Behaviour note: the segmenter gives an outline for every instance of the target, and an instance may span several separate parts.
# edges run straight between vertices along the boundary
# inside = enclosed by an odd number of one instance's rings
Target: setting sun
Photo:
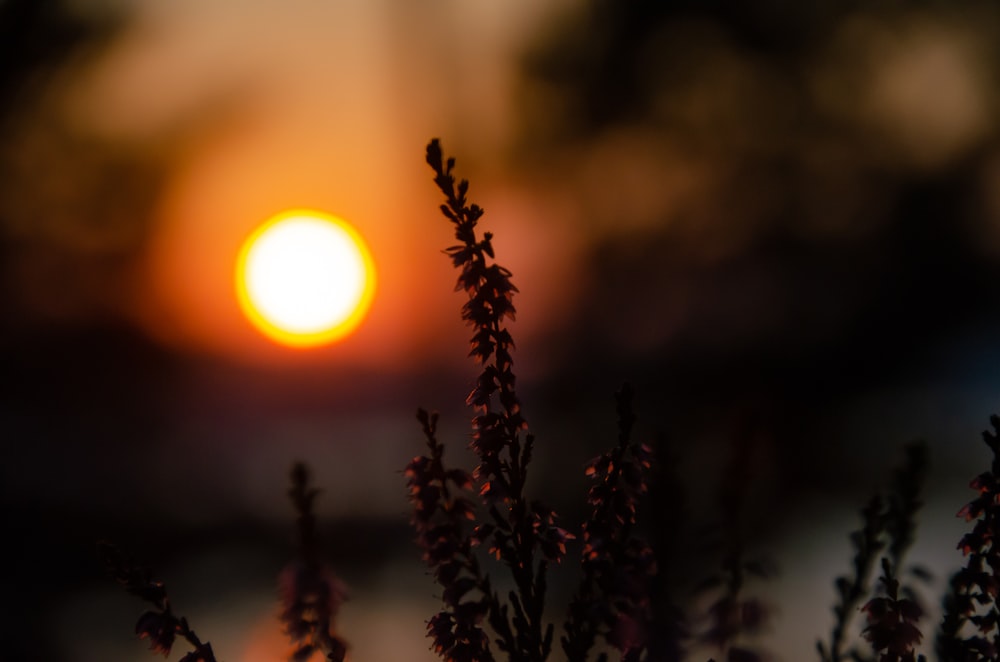
[[[245,241],[238,256],[236,270],[236,289],[241,308],[255,327],[274,341],[293,347],[310,347],[328,343],[343,337],[356,328],[366,313],[373,297],[375,284],[374,265],[364,241],[352,227],[339,218],[316,211],[299,209],[278,214],[257,228]]]

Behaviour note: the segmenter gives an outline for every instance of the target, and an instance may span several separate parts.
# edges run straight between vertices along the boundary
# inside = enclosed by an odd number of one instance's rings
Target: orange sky
[[[518,58],[551,14],[572,3],[515,1],[499,5],[451,0],[411,6],[389,0],[328,3],[254,1],[235,14],[227,1],[141,3],[126,31],[91,68],[72,78],[63,91],[72,129],[111,143],[149,145],[173,165],[156,209],[151,242],[131,282],[126,308],[155,338],[174,346],[243,361],[272,364],[303,360],[303,353],[275,347],[245,323],[232,292],[232,268],[239,245],[255,226],[284,209],[310,206],[352,222],[369,243],[378,271],[379,291],[368,318],[351,338],[304,356],[311,363],[328,361],[387,367],[419,360],[456,360],[448,347],[466,335],[456,320],[460,298],[446,296],[454,275],[439,251],[452,242],[449,225],[434,212],[439,200],[423,161],[423,146],[435,135],[459,158],[459,174],[472,179],[472,197],[487,208],[484,226],[495,232],[502,263],[514,272],[514,283],[531,283],[518,298],[518,336],[523,346],[586,288],[581,256],[596,236],[667,226],[691,264],[710,264],[744,250],[785,200],[782,190],[749,184],[747,199],[733,199],[730,168],[747,154],[781,152],[783,144],[764,128],[793,121],[792,83],[746,55],[718,28],[684,25],[661,43],[686,42],[699,66],[693,83],[666,88],[650,122],[677,123],[676,131],[657,132],[642,124],[616,126],[543,169],[552,180],[526,187],[500,158],[517,134]],[[870,155],[844,157],[840,145],[817,141],[803,161],[820,180],[837,158],[861,158],[919,168],[939,167],[983,137],[995,99],[983,82],[981,41],[968,38],[969,25],[929,21],[918,14],[893,32],[869,16],[847,19],[802,77],[821,115],[875,132],[881,139]],[[824,239],[859,232],[843,221],[866,202],[866,187],[851,183],[820,194],[817,213],[796,220],[795,232]],[[643,313],[645,337],[636,339],[633,325],[620,324],[636,351],[665,342],[683,322],[691,292],[675,292],[660,318]],[[649,71],[657,72],[670,50],[649,53]],[[705,142],[702,151],[687,151],[681,133]]]
[[[390,3],[302,3],[291,11],[287,3],[253,2],[235,15],[226,2],[153,4],[140,9],[133,27],[69,93],[75,123],[110,140],[154,140],[204,116],[206,124],[169,146],[177,162],[156,214],[152,243],[135,280],[130,307],[154,337],[173,345],[248,362],[329,361],[389,366],[436,351],[442,337],[458,339],[463,332],[457,320],[458,298],[446,296],[455,276],[439,251],[452,242],[450,227],[435,213],[439,200],[422,157],[425,144],[433,136],[489,152],[505,139],[514,55],[542,14],[527,2],[507,3],[504,10],[443,2],[411,14]],[[369,315],[355,333],[333,346],[303,352],[275,346],[250,327],[240,312],[233,293],[232,270],[241,243],[255,227],[277,212],[296,207],[316,208],[341,217],[355,226],[371,247],[380,286]],[[543,270],[558,277],[562,264],[541,265],[542,253],[505,236],[508,223],[516,224],[510,235],[522,233],[524,222],[496,212],[483,198],[505,201],[497,206],[532,218],[542,212],[475,183],[471,192],[489,210],[485,225],[497,231],[506,264],[518,275]],[[524,305],[543,310],[546,300],[564,296],[537,286]],[[428,29],[415,31],[413,21]]]

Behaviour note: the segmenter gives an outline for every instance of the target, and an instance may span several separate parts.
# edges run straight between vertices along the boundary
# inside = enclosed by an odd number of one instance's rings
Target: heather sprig
[[[883,557],[881,562],[882,573],[879,579],[881,594],[867,602],[862,608],[868,623],[863,635],[878,655],[878,662],[923,662],[925,657],[914,652],[923,637],[918,624],[924,613],[922,608],[914,595],[901,586],[893,562],[887,557]]]
[[[871,645],[880,662],[916,662],[924,659],[915,652],[923,637],[918,625],[925,611],[915,590],[910,586],[901,582],[900,578],[907,569],[904,565],[905,557],[916,536],[917,515],[922,505],[921,494],[928,464],[926,443],[918,441],[906,445],[904,462],[894,473],[887,499],[883,521],[888,554],[881,559],[882,574],[879,579],[880,592],[862,607],[867,624],[862,634]],[[926,571],[916,568],[911,571],[918,578],[927,577]]]
[[[484,366],[466,402],[478,412],[473,421],[473,440],[471,446],[481,460],[475,477],[483,483],[483,495],[501,501],[507,499],[520,502],[531,452],[532,436],[527,434],[522,447],[521,432],[527,429],[516,392],[512,353],[514,342],[504,323],[505,318],[514,319],[513,294],[518,291],[510,280],[511,272],[493,261],[492,233],[484,232],[482,241],[477,238],[476,225],[484,212],[480,206],[467,203],[468,181],[464,179],[457,183],[452,173],[456,161],[451,157],[444,162],[439,142],[435,139],[428,145],[426,157],[435,174],[435,182],[447,200],[439,209],[454,224],[455,236],[460,243],[444,250],[460,273],[455,289],[467,292],[468,299],[462,308],[462,317],[473,330],[470,355]],[[494,395],[501,405],[495,409]]]
[[[995,542],[1000,536],[1000,435],[1000,417],[994,415],[989,418],[994,431],[983,431],[983,438],[993,455],[990,469],[973,479],[970,485],[979,495],[957,513],[968,522],[975,521],[972,531],[964,535],[957,546],[967,558],[966,565],[952,576],[948,591],[942,601],[944,614],[936,643],[936,650],[941,662],[977,662],[996,659],[1000,646],[1000,606],[997,601],[1000,590],[1000,551]],[[974,633],[967,633],[967,625],[974,626]]]
[[[855,552],[852,562],[853,574],[849,576],[840,576],[834,581],[838,599],[833,608],[835,619],[828,648],[822,641],[817,641],[817,649],[823,662],[837,662],[859,655],[853,648],[844,648],[847,644],[847,633],[852,617],[870,591],[869,582],[872,570],[886,544],[883,538],[883,500],[881,495],[875,495],[861,511],[863,523],[861,528],[851,533],[850,539]]]
[[[184,639],[194,649],[181,658],[180,662],[216,662],[210,643],[201,641],[185,618],[174,615],[164,582],[153,579],[150,570],[125,557],[119,549],[110,543],[103,542],[98,545],[99,553],[105,565],[115,579],[130,593],[151,604],[153,608],[140,615],[135,628],[136,634],[142,639],[149,639],[151,651],[168,657],[178,637]]]
[[[592,482],[588,494],[589,516],[580,529],[583,545],[581,563],[583,577],[579,588],[571,603],[561,643],[568,662],[584,662],[599,636],[620,652],[622,660],[637,661],[646,649],[651,614],[649,586],[657,567],[649,544],[633,534],[639,500],[647,491],[645,474],[650,467],[652,451],[648,446],[633,442],[631,433],[635,418],[632,407],[633,391],[627,383],[616,395],[618,420],[618,443],[610,450],[588,463],[586,473]]]
[[[477,527],[474,538],[489,547],[491,553],[510,570],[516,589],[508,593],[509,612],[497,606],[490,614],[491,625],[498,630],[497,645],[514,661],[540,662],[548,658],[552,648],[553,625],[543,623],[548,563],[561,561],[570,535],[556,524],[556,512],[539,502],[525,498],[525,488],[534,440],[521,411],[513,365],[514,342],[504,322],[514,318],[513,296],[517,289],[510,280],[511,272],[493,261],[492,233],[484,232],[481,240],[475,229],[484,209],[467,201],[468,181],[454,179],[454,158],[444,159],[438,139],[433,139],[427,147],[426,160],[436,174],[434,180],[446,199],[439,209],[453,225],[457,244],[444,250],[460,273],[455,290],[466,292],[467,300],[462,308],[462,317],[473,330],[470,355],[483,367],[466,402],[474,409],[471,447],[480,462],[472,474],[492,520]],[[504,635],[510,630],[512,640]]]
[[[280,578],[280,593],[282,608],[280,619],[295,648],[290,655],[291,662],[303,662],[319,652],[332,662],[343,662],[346,652],[346,642],[335,634],[335,619],[345,596],[344,588],[323,559],[322,548],[316,529],[314,502],[320,491],[309,486],[309,472],[303,463],[295,463],[291,473],[292,485],[288,493],[297,514],[297,556],[282,572]]]
[[[906,555],[916,537],[917,515],[923,504],[921,497],[928,461],[926,444],[920,440],[904,446],[904,461],[894,471],[888,491],[873,496],[862,510],[862,527],[851,533],[850,539],[854,550],[852,575],[838,577],[834,583],[838,599],[833,608],[835,621],[828,646],[817,640],[817,650],[823,662],[838,662],[847,659],[863,662],[876,659],[882,662],[912,662],[923,658],[914,651],[923,638],[918,625],[925,611],[915,590],[900,580],[903,575],[910,574],[919,579],[927,579],[930,575],[920,567],[907,568],[904,564]],[[851,623],[851,617],[856,611],[865,615],[865,624],[861,634],[870,645],[876,657],[872,658],[848,642],[847,634]],[[881,569],[874,593],[868,583],[877,560]]]
[[[445,607],[428,622],[428,636],[432,637],[434,650],[445,660],[457,662],[493,662],[488,636],[480,625],[489,615],[496,624],[498,632],[507,647],[514,647],[513,636],[506,624],[506,619],[474,553],[475,542],[466,527],[466,522],[474,518],[474,506],[467,496],[472,486],[472,476],[460,469],[447,469],[443,462],[444,446],[437,440],[436,431],[438,415],[419,409],[418,414],[430,455],[416,456],[405,469],[413,513],[412,522],[426,563],[443,589],[442,600]]]

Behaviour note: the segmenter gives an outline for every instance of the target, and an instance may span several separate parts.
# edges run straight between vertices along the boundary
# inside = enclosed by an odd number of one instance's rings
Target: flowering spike
[[[291,470],[292,485],[289,491],[289,496],[297,513],[298,547],[296,558],[283,571],[279,579],[282,608],[280,618],[291,641],[297,648],[291,660],[307,659],[313,650],[320,651],[331,661],[342,662],[346,653],[346,644],[334,631],[334,621],[347,592],[322,558],[322,548],[315,529],[314,501],[319,491],[309,486],[309,471],[303,463],[296,463]]]
[[[182,662],[216,662],[209,643],[200,640],[185,618],[176,616],[173,612],[163,583],[152,579],[150,570],[140,566],[125,557],[116,546],[101,541],[98,545],[98,551],[107,569],[118,582],[123,585],[128,592],[152,604],[155,608],[140,615],[134,630],[140,639],[149,639],[151,651],[169,655],[178,637],[185,639],[195,650],[183,657]]]
[[[587,498],[592,510],[582,528],[583,547],[581,563],[583,578],[571,605],[561,644],[569,662],[584,662],[598,635],[622,653],[623,659],[639,659],[648,644],[646,635],[651,617],[649,591],[650,580],[657,570],[651,547],[632,533],[639,498],[645,491],[644,469],[648,464],[648,455],[642,446],[631,443],[631,431],[634,420],[631,387],[626,384],[616,395],[619,435],[617,446],[586,464],[585,473],[592,483]]]
[[[512,353],[514,342],[504,324],[515,317],[513,295],[517,292],[509,270],[494,262],[493,234],[486,232],[479,239],[475,227],[485,211],[467,200],[469,185],[464,179],[456,185],[452,171],[454,159],[444,159],[438,140],[429,143],[427,162],[434,171],[434,181],[445,197],[441,212],[452,225],[457,243],[444,251],[459,271],[455,289],[467,295],[460,316],[473,329],[469,355],[481,365],[481,372],[465,402],[474,409],[470,447],[480,460],[472,476],[495,524],[477,529],[474,539],[476,546],[482,545],[510,568],[516,589],[512,594],[513,618],[509,621],[507,607],[486,589],[487,581],[478,586],[485,599],[492,601],[488,619],[497,636],[498,647],[513,659],[529,661],[544,660],[549,654],[552,634],[542,623],[546,563],[560,560],[571,535],[554,525],[555,515],[551,511],[527,503],[523,493],[531,454],[531,438],[521,439],[527,425],[517,393]],[[435,649],[449,660],[460,644],[445,637],[454,630],[441,618],[432,629],[442,641]],[[418,489],[410,485],[415,511],[422,517],[432,510],[427,504],[442,496],[434,492],[423,501],[419,497],[437,484],[432,481]],[[427,480],[428,465],[411,465],[406,476],[412,480]],[[452,584],[448,596],[465,595]],[[464,551],[467,537],[454,541]],[[418,531],[425,524],[415,521]]]
[[[972,530],[961,537],[958,547],[966,558],[966,565],[951,577],[948,591],[942,601],[943,617],[935,645],[940,662],[983,662],[996,659],[996,654],[1000,649],[1000,621],[996,618],[1000,591],[1000,549],[995,542],[1000,536],[1000,439],[1000,418],[994,415],[989,418],[994,431],[983,431],[983,438],[993,454],[991,470],[981,474],[971,481],[970,486],[978,495],[956,514],[967,522],[974,522]],[[975,626],[976,634],[970,635],[964,633],[967,623]]]

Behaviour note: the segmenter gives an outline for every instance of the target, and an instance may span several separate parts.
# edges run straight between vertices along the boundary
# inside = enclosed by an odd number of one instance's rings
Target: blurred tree
[[[993,54],[1000,20],[996,9],[982,2],[948,3],[743,3],[719,2],[596,2],[574,7],[542,33],[524,58],[517,160],[533,164],[529,184],[570,200],[582,231],[597,237],[588,258],[589,276],[574,317],[553,332],[565,362],[553,371],[552,398],[572,408],[590,375],[634,378],[638,392],[670,412],[667,425],[678,439],[725,436],[729,420],[746,408],[757,409],[773,432],[780,483],[789,489],[838,490],[851,480],[868,481],[864,472],[843,472],[855,452],[838,438],[847,406],[871,392],[928,379],[954,379],[940,357],[985,351],[966,340],[1000,330],[1000,312],[992,285],[1000,275],[993,196],[1000,146],[995,108],[1000,70]]]
[[[163,374],[162,357],[108,317],[108,295],[142,235],[140,221],[145,217],[158,176],[148,161],[75,133],[54,104],[67,79],[100,53],[125,26],[125,16],[112,11],[83,13],[79,4],[48,0],[6,0],[0,3],[0,214],[0,359],[4,377],[0,391],[0,424],[4,431],[0,502],[7,538],[7,564],[11,570],[1,611],[0,648],[5,659],[57,659],[66,642],[53,635],[52,613],[61,598],[93,574],[92,540],[96,532],[87,518],[54,507],[54,503],[78,502],[96,456],[112,470],[131,455],[103,444],[131,440],[120,432],[147,428],[150,402],[139,400],[137,385]],[[115,499],[114,486],[105,482],[100,500]]]

